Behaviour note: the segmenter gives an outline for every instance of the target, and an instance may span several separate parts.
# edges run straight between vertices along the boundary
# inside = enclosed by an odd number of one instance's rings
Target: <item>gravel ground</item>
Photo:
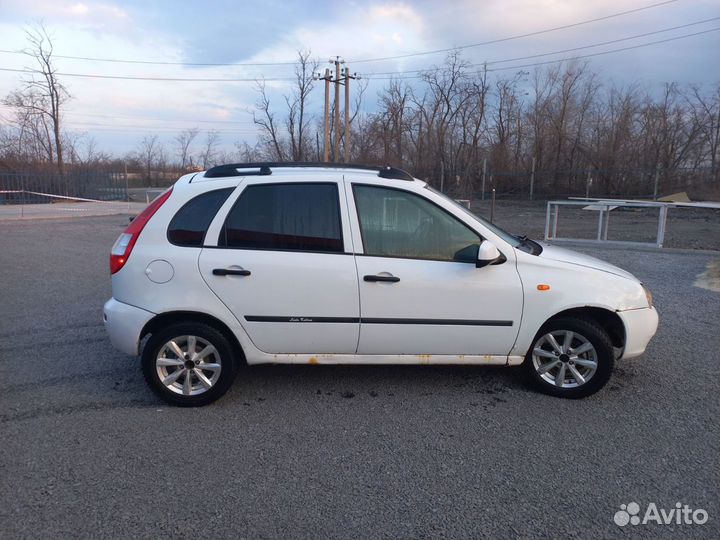
[[[127,222],[127,216],[72,219],[0,223],[0,268],[2,272],[0,340],[0,518],[2,538],[296,538],[448,538],[491,537],[716,538],[720,536],[720,407],[717,365],[720,358],[720,293],[693,286],[695,277],[720,260],[720,252],[581,249],[631,270],[652,288],[661,317],[660,331],[643,357],[620,363],[607,388],[582,401],[559,400],[525,390],[512,370],[503,368],[272,366],[244,369],[228,395],[212,406],[194,410],[170,408],[156,400],[144,384],[137,361],[112,349],[101,323],[101,307],[110,294],[107,261],[109,247]],[[630,501],[671,509],[679,501],[710,513],[706,525],[614,525],[613,514]]]

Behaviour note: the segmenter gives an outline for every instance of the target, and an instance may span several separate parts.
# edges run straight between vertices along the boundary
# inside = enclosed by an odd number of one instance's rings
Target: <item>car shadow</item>
[[[498,366],[382,365],[258,365],[241,367],[230,393],[242,401],[243,396],[257,399],[286,394],[299,395],[322,395],[348,399],[361,396],[377,397],[386,396],[473,395],[496,395],[525,390],[516,368]]]

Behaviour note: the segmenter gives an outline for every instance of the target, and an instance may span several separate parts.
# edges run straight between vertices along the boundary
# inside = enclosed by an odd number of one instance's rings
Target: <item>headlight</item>
[[[651,292],[646,286],[642,285],[643,289],[645,293],[648,304],[648,307],[653,307],[653,297]]]

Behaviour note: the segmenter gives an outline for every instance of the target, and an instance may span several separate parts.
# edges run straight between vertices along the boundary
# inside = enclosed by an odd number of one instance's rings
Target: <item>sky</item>
[[[257,135],[251,116],[257,97],[254,80],[265,78],[273,106],[280,109],[283,91],[288,91],[298,50],[307,50],[321,61],[322,70],[329,58],[339,55],[368,82],[364,110],[372,113],[377,93],[391,72],[397,77],[416,75],[416,70],[442,65],[446,52],[424,53],[462,46],[462,58],[476,65],[484,62],[504,76],[537,68],[526,64],[560,60],[679,37],[675,40],[587,58],[608,85],[636,83],[651,90],[669,81],[710,86],[720,81],[720,30],[720,0],[671,0],[651,8],[557,30],[551,29],[657,4],[664,0],[417,0],[404,2],[232,0],[179,1],[128,0],[121,2],[85,0],[0,0],[0,69],[24,69],[31,64],[25,56],[11,52],[26,47],[24,29],[41,20],[53,38],[55,54],[88,59],[55,58],[59,77],[72,95],[64,113],[65,128],[95,139],[99,149],[119,156],[135,149],[143,136],[157,133],[170,151],[173,137],[184,128],[218,129],[225,149],[237,141],[253,144]],[[162,78],[248,79],[232,82],[133,80],[74,77],[69,74]],[[21,86],[23,73],[0,70],[0,98]],[[319,84],[312,96],[314,113],[321,114],[322,89]],[[11,112],[0,104],[0,123],[7,122]],[[488,44],[476,44],[526,34],[534,35]],[[218,63],[267,65],[197,66]],[[103,61],[98,59],[129,60],[133,63]],[[583,47],[573,52],[557,52]]]

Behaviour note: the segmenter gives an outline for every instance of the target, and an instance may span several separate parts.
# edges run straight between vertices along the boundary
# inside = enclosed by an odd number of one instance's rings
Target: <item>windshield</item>
[[[441,192],[426,184],[426,188],[450,202],[456,207],[460,209],[465,213],[469,215],[476,220],[481,222],[485,227],[516,249],[522,243],[521,239],[507,232],[472,212],[468,208]]]

